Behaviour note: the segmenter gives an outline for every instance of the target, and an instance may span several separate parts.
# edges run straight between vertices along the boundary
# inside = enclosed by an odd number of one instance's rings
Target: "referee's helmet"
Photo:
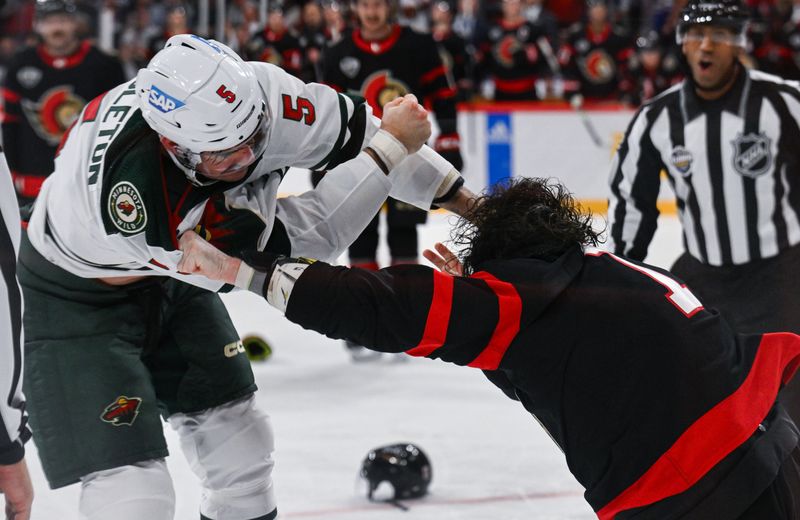
[[[741,8],[739,0],[690,0],[682,11],[678,24],[676,36],[678,43],[682,43],[685,33],[689,27],[697,25],[709,25],[726,27],[737,34],[737,44],[743,47],[746,45],[746,31],[748,18],[746,12]]]

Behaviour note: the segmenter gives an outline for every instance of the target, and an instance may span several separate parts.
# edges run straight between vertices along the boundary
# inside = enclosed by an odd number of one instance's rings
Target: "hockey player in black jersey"
[[[571,28],[559,52],[558,58],[565,77],[565,95],[581,94],[586,100],[599,101],[616,101],[632,91],[633,85],[627,69],[629,60],[634,53],[631,39],[621,28],[613,26],[609,19],[607,0],[587,0],[587,19],[585,23],[577,24]]]
[[[396,0],[357,0],[355,10],[359,23],[352,33],[324,52],[323,81],[338,91],[362,96],[379,117],[385,105],[397,97],[410,93],[419,97],[425,106],[433,110],[440,132],[432,147],[461,171],[462,165],[459,136],[456,126],[456,90],[449,80],[446,67],[442,60],[438,46],[430,35],[419,33],[396,23]],[[391,198],[387,200],[387,238],[392,264],[417,263],[418,247],[417,225],[426,222],[427,213]],[[377,215],[348,250],[351,265],[364,268],[377,269],[377,250],[379,242],[379,215]],[[347,343],[354,360],[370,359],[360,347]],[[314,175],[311,180],[316,181],[319,177]]]
[[[252,37],[247,46],[245,54],[246,58],[252,61],[260,61],[275,64],[296,77],[302,77],[303,53],[299,40],[286,24],[282,5],[277,2],[273,2],[269,9],[268,20],[262,31]]]
[[[56,149],[66,130],[77,118],[86,103],[125,80],[120,62],[97,49],[87,40],[81,40],[77,32],[76,7],[72,0],[41,0],[36,3],[36,30],[42,41],[41,45],[24,49],[17,53],[9,65],[0,93],[0,104],[5,106],[0,112],[2,139],[20,204],[28,203],[35,198],[45,178],[53,171]]]
[[[706,308],[683,284],[663,270],[621,258],[597,249],[598,235],[591,227],[592,216],[582,213],[562,186],[539,179],[519,178],[481,198],[456,229],[454,242],[463,248],[461,261],[439,244],[440,257],[430,252],[426,254],[443,272],[422,266],[395,266],[376,272],[338,267],[302,259],[245,255],[247,263],[223,255],[193,234],[183,235],[181,269],[228,281],[248,279],[247,288],[263,295],[293,322],[335,338],[349,338],[373,349],[438,359],[483,370],[488,379],[537,418],[565,454],[569,469],[586,490],[585,497],[600,519],[788,520],[800,518],[800,454],[797,429],[775,397],[800,363],[800,337],[789,333],[736,335],[715,310]]]

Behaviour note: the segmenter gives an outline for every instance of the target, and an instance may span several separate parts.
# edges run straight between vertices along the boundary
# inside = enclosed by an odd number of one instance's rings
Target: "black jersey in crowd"
[[[324,56],[324,82],[341,92],[355,93],[364,97],[377,116],[381,118],[383,105],[400,96],[413,92],[435,114],[442,136],[456,134],[455,88],[449,83],[438,47],[430,35],[418,33],[409,28],[395,25],[387,38],[379,42],[366,41],[358,28],[336,44],[326,49]]]
[[[483,370],[490,381],[536,416],[563,452],[571,472],[586,489],[585,497],[601,520],[635,518],[644,520],[738,518],[773,481],[798,444],[798,430],[775,400],[779,387],[791,377],[800,360],[800,337],[793,334],[736,335],[716,311],[705,308],[684,285],[665,272],[593,248],[574,247],[552,262],[528,258],[486,261],[471,277],[455,277],[421,266],[396,266],[373,272],[315,263],[307,267],[293,287],[286,310],[287,319],[334,338],[347,338],[376,350],[430,357]]]
[[[75,121],[85,105],[95,97],[123,82],[125,78],[120,62],[84,41],[74,54],[64,57],[54,57],[47,53],[43,46],[29,48],[17,54],[9,65],[2,91],[5,112],[2,119],[2,135],[4,147],[20,201],[30,200],[37,195],[43,179],[53,171],[56,149],[67,128]]]
[[[288,30],[277,32],[265,27],[265,29],[251,38],[244,52],[246,59],[253,61],[262,61],[278,66],[296,77],[301,77],[303,64],[303,51],[299,40]]]
[[[479,41],[478,53],[481,70],[480,76],[487,75],[493,79],[495,86],[495,99],[499,101],[508,100],[537,100],[536,85],[537,78],[550,74],[545,53],[549,51],[541,48],[539,43],[544,36],[544,30],[528,22],[512,23],[502,20],[490,27],[484,37]]]
[[[629,94],[633,87],[627,68],[629,59],[634,54],[632,43],[626,32],[608,23],[603,31],[596,33],[587,25],[576,25],[571,29],[559,51],[558,58],[565,77],[565,90],[567,94],[580,93],[587,99],[612,101]]]

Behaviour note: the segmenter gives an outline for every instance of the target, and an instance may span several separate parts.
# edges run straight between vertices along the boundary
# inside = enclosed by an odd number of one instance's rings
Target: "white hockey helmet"
[[[252,67],[225,45],[190,34],[180,34],[170,38],[165,45],[137,75],[136,88],[142,115],[151,128],[174,144],[168,150],[172,158],[195,184],[209,184],[221,168],[236,169],[251,165],[262,155],[266,147],[268,136],[268,116],[263,94]],[[198,178],[197,173],[211,178]]]

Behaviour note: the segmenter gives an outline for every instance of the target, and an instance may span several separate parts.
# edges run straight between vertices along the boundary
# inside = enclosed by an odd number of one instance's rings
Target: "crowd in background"
[[[462,100],[477,99],[503,100],[570,99],[623,102],[636,105],[682,80],[682,58],[673,38],[675,25],[684,0],[390,0],[397,3],[397,22],[431,34],[440,45]],[[248,59],[273,62],[306,81],[324,81],[321,65],[327,45],[342,38],[355,24],[351,5],[342,0],[270,0],[265,23],[260,21],[258,0],[230,0],[225,3],[225,43]],[[96,37],[100,9],[114,15],[113,46],[129,78],[174,34],[197,31],[197,3],[177,0],[83,0],[79,2],[86,37]],[[751,12],[749,57],[747,65],[791,79],[800,79],[800,0],[751,0],[746,3]],[[0,0],[0,74],[19,46],[35,43],[33,0]],[[215,2],[211,2],[209,15],[212,25],[216,17]]]

